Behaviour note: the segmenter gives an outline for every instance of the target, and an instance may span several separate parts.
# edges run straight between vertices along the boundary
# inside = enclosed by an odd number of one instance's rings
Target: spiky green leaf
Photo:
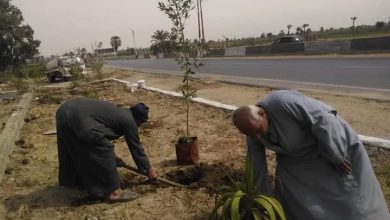
[[[253,189],[253,162],[251,157],[248,157],[246,160],[246,189],[248,194],[251,194]]]
[[[225,185],[221,187],[220,190],[224,192],[233,192],[234,191],[233,187]]]
[[[251,211],[254,218],[254,220],[263,220],[263,216],[262,218],[260,211],[256,208],[251,208]]]
[[[231,219],[234,220],[239,220],[241,219],[240,214],[239,206],[241,198],[242,198],[242,194],[239,194],[237,193],[241,192],[239,190],[236,194],[238,195],[234,197],[231,203]]]
[[[281,204],[274,198],[269,196],[261,195],[259,197],[266,199],[272,206],[276,212],[276,213],[280,218],[282,220],[286,220],[285,213],[283,208]]]
[[[259,206],[264,208],[267,212],[267,214],[270,219],[271,220],[276,220],[276,216],[273,208],[271,204],[265,199],[261,197],[259,197],[253,200],[259,205]]]
[[[223,205],[222,214],[222,219],[225,220],[223,219],[228,219],[230,212],[231,207],[231,203],[233,199],[233,196],[232,198],[228,198],[227,201],[226,199]]]
[[[222,195],[222,199],[226,200],[227,199],[233,197],[233,194],[234,196],[235,192],[228,192],[223,194]]]

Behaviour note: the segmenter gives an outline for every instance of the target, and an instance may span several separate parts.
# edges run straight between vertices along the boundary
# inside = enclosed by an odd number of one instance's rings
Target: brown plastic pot
[[[180,141],[180,139],[176,144],[176,150],[177,162],[179,165],[183,165],[196,164],[199,160],[199,148],[198,144],[197,137],[191,137],[184,141]]]

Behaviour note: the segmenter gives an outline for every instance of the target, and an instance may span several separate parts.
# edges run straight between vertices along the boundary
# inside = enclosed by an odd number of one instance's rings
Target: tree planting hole
[[[169,180],[188,186],[193,189],[197,189],[204,188],[208,193],[213,194],[219,191],[220,187],[224,185],[232,185],[229,175],[234,181],[242,181],[244,178],[244,170],[240,167],[234,167],[223,163],[211,164],[207,164],[202,163],[189,167],[181,167],[174,171],[167,173],[164,177]]]
[[[173,172],[166,174],[166,178],[172,181],[185,185],[190,185],[199,181],[202,179],[205,173],[205,169],[203,167],[195,166],[194,167],[182,168]]]

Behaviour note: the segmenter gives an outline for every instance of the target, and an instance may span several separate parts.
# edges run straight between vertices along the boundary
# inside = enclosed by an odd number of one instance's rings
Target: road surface
[[[315,86],[328,85],[332,87],[357,88],[382,91],[390,91],[390,57],[375,57],[335,58],[324,57],[308,58],[303,57],[301,58],[290,58],[244,59],[237,58],[225,59],[206,59],[202,62],[206,65],[200,69],[199,73],[221,75],[233,78],[234,77],[242,79],[252,80],[266,80],[270,81],[310,85]],[[109,66],[126,69],[145,70],[153,71],[178,73],[180,71],[174,59],[134,59],[130,60],[110,60],[106,61]]]

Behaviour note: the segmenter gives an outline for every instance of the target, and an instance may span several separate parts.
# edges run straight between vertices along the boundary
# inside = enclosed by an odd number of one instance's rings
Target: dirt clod
[[[5,170],[5,174],[9,175],[13,173],[13,168],[11,167],[7,167]]]
[[[19,147],[25,144],[25,140],[24,139],[20,139],[16,141],[15,144],[15,145]]]
[[[31,142],[30,144],[25,144],[19,147],[26,149],[30,149],[35,147],[34,146]]]
[[[26,158],[22,160],[22,164],[26,165],[31,163],[32,162],[28,159]]]

